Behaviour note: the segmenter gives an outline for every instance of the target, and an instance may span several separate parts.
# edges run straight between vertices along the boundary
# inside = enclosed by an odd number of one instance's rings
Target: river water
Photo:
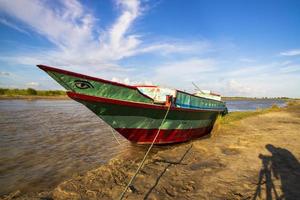
[[[257,100],[242,100],[226,101],[226,105],[229,111],[229,112],[240,111],[248,111],[265,108],[271,107],[272,105],[276,105],[280,107],[286,106],[285,105],[285,101],[282,100],[270,99],[267,100],[261,99]]]
[[[116,155],[126,152],[137,152],[140,147],[131,144],[121,137],[117,135],[122,145],[119,145],[113,136],[110,128],[94,114],[82,105],[74,101],[68,100],[36,100],[32,101],[24,100],[0,100],[0,196],[19,189],[23,192],[39,191],[52,189],[58,183],[75,175],[81,174],[106,162]],[[229,111],[253,110],[259,108],[265,108],[276,104],[280,106],[284,105],[284,101],[272,100],[257,101],[228,101],[227,104]]]

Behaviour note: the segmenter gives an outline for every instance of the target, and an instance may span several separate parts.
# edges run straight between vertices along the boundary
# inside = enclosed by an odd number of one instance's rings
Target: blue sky
[[[277,96],[300,97],[300,1],[284,0],[243,0],[206,0],[183,1],[175,0],[105,0],[93,1],[59,0],[55,1],[45,0],[0,0],[0,87],[17,88],[23,88],[32,87],[38,89],[62,89],[58,84],[35,66],[37,64],[44,64],[111,80],[132,84],[154,84],[193,91],[192,81],[204,89],[208,89],[226,96],[241,96],[272,97]]]

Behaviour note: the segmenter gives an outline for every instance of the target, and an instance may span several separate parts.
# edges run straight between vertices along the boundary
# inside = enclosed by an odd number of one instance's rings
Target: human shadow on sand
[[[292,153],[286,149],[278,147],[276,147],[271,144],[266,144],[266,150],[270,151],[271,155],[265,155],[259,154],[259,158],[261,159],[262,163],[262,167],[259,173],[259,179],[255,193],[252,200],[260,199],[273,200],[271,199],[282,200],[293,200],[300,199],[300,163]],[[276,188],[273,181],[275,179],[279,179],[281,182],[281,191],[282,192],[278,193],[279,187]],[[265,183],[265,198],[261,195],[262,191],[262,187]]]

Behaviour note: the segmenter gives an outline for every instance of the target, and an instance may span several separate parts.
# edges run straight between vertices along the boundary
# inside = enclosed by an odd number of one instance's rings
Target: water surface
[[[74,101],[68,100],[38,100],[34,101],[18,100],[0,100],[0,167],[0,195],[19,189],[22,191],[28,191],[48,189],[52,187],[56,184],[74,174],[82,173],[105,162],[118,153],[127,146],[131,146],[128,142],[119,137],[122,145],[118,145],[112,135],[111,130],[106,124],[90,111],[80,104]]]
[[[284,100],[268,99],[260,99],[258,100],[240,100],[226,101],[226,105],[229,111],[229,112],[240,111],[249,111],[258,109],[262,109],[270,107],[273,105],[276,105],[280,107],[284,107],[286,103],[285,102]]]

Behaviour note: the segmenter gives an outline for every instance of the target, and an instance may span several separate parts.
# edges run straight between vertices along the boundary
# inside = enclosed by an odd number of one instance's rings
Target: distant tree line
[[[287,100],[291,98],[287,97],[242,97],[236,96],[238,97],[222,97],[222,100],[258,100],[265,99],[267,100],[272,99]]]
[[[22,96],[26,95],[35,96],[35,95],[40,96],[59,96],[66,95],[66,93],[65,91],[57,90],[36,90],[32,88],[22,89],[16,89],[0,88],[0,95],[15,96],[22,95]]]

